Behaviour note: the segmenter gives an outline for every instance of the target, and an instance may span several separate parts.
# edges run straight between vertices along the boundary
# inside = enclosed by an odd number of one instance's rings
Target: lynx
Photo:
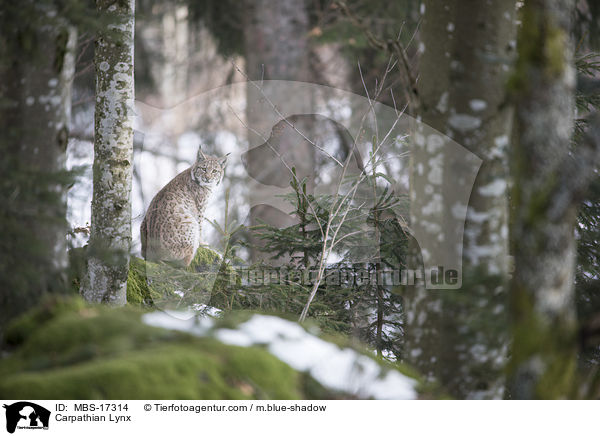
[[[189,168],[180,173],[158,192],[151,202],[140,229],[141,234],[142,254],[147,261],[165,261],[181,266],[188,266],[194,257],[197,250],[201,243],[201,231],[206,205],[213,186],[218,185],[222,178],[228,154],[220,158],[205,155],[199,147],[195,163]]]

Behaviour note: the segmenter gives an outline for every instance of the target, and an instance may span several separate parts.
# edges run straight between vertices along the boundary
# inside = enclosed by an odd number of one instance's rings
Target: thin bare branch
[[[262,88],[262,78],[260,87],[256,82],[250,80],[246,73],[241,70],[232,60],[232,63],[239,73],[243,75],[250,84],[256,88],[260,92],[262,96],[269,104],[274,111],[282,120],[305,140],[310,144],[326,155],[334,161],[339,165],[342,166],[341,162],[323,148],[307,137],[304,133],[299,130],[281,113],[277,107],[272,101],[264,92]]]

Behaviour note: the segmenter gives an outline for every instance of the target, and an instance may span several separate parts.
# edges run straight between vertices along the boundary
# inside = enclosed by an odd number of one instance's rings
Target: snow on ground
[[[245,347],[256,345],[266,346],[270,353],[296,370],[309,372],[312,377],[328,388],[364,398],[387,399],[416,399],[417,394],[415,389],[417,382],[395,370],[384,370],[376,361],[349,348],[341,348],[308,332],[297,323],[273,316],[254,314],[249,320],[238,325],[236,329],[215,328],[213,319],[206,317],[188,317],[189,313],[166,312],[153,312],[143,315],[143,321],[152,326],[187,332],[197,336],[214,336],[223,343]]]

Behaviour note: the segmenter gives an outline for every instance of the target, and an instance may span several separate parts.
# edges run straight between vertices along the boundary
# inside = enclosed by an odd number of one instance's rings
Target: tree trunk
[[[275,2],[264,0],[247,0],[246,22],[244,23],[246,68],[248,78],[255,81],[272,80],[309,81],[309,47],[308,43],[309,21],[306,2],[302,0],[283,0]],[[270,100],[293,99],[298,100],[297,106],[311,108],[311,95],[295,95],[281,96],[284,87],[265,87],[262,91],[249,84],[247,90],[246,122],[249,128],[258,132],[248,131],[249,149],[265,143],[265,139],[270,137],[275,111],[265,99],[265,94]],[[307,187],[311,190],[314,170],[315,154],[314,148],[293,131],[280,134],[276,146],[277,150],[291,167],[295,167],[299,180],[308,176]],[[266,187],[270,185],[288,187],[292,176],[273,151],[264,147],[246,155],[246,163],[249,175]],[[268,205],[261,204],[253,206],[250,213],[250,224],[255,225],[263,221],[275,226],[285,227],[294,223],[288,215]],[[311,138],[311,124],[306,116],[294,126],[307,137]],[[262,255],[257,249],[252,251],[253,260],[271,257]],[[253,238],[253,246],[262,244]]]
[[[511,233],[511,246],[515,256],[515,269],[510,289],[513,341],[509,373],[509,396],[516,399],[547,398],[563,398],[572,396],[576,362],[574,291],[575,245],[575,223],[577,202],[593,161],[585,157],[586,147],[571,148],[574,118],[574,85],[573,48],[570,33],[574,2],[558,0],[532,0],[526,2],[522,10],[523,22],[519,37],[519,59],[511,84],[517,99],[516,126],[518,145],[513,151],[512,166],[514,185],[511,196],[514,202]]]
[[[405,300],[407,361],[429,376],[437,379],[456,398],[502,398],[504,382],[501,372],[505,363],[508,334],[506,281],[508,269],[507,151],[510,139],[512,112],[507,105],[506,85],[511,57],[515,53],[515,0],[454,0],[444,1],[432,0],[423,2],[425,10],[421,31],[423,54],[420,63],[419,89],[421,122],[417,126],[412,153],[411,208],[411,226],[431,235],[432,244],[422,252],[424,263],[434,253],[444,253],[447,259],[462,259],[462,288],[454,290],[435,290],[416,287],[407,291]],[[477,157],[481,159],[481,166],[473,185],[472,168],[477,168]],[[464,229],[463,240],[453,241]],[[457,152],[457,143],[469,152]]]
[[[126,304],[126,291],[131,239],[131,198],[134,100],[133,62],[134,42],[134,0],[126,0],[116,3],[111,0],[97,0],[98,11],[111,22],[98,35],[95,48],[96,93],[93,180],[92,216],[88,263],[87,280],[83,283],[82,292],[87,301]]]
[[[66,185],[71,182],[65,167],[71,105],[71,87],[74,70],[74,55],[77,39],[75,29],[46,5],[26,1],[5,7],[0,15],[0,111],[0,143],[2,186],[0,190],[2,209],[0,216],[3,232],[0,245],[1,266],[0,277],[0,327],[12,317],[36,304],[46,292],[66,292],[65,268],[67,264],[66,235]]]

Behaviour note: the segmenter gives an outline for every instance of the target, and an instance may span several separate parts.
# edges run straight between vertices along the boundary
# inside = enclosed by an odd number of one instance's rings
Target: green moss
[[[547,60],[547,70],[550,75],[554,77],[562,75],[564,73],[566,66],[565,53],[567,53],[568,36],[567,36],[566,32],[559,28],[554,26],[550,26],[546,37],[545,52],[545,56]]]
[[[24,359],[24,369],[39,369],[44,369],[78,362],[146,347],[149,344],[172,339],[175,334],[166,330],[149,328],[139,321],[140,311],[129,308],[125,308],[113,313],[101,307],[84,307],[74,312],[66,313],[48,322],[40,329],[35,330],[19,350],[19,356]]]
[[[85,303],[81,298],[77,298],[62,296],[49,296],[37,307],[14,321],[9,325],[6,331],[4,340],[7,345],[12,346],[17,346],[21,344],[35,332],[39,327],[48,321],[65,313],[70,313],[81,309],[85,307]]]
[[[521,12],[522,16],[522,25],[519,30],[518,43],[519,56],[516,63],[514,72],[508,83],[508,89],[516,93],[527,89],[532,68],[540,68],[547,79],[553,79],[563,74],[567,65],[565,56],[567,52],[568,36],[564,30],[557,26],[548,14],[541,10],[534,4],[530,4],[526,2]]]
[[[151,306],[154,300],[160,297],[160,293],[156,292],[152,288],[148,286],[148,282],[146,278],[146,262],[142,259],[132,257],[130,260],[130,266],[127,283],[127,300],[129,304],[136,305],[146,305]]]
[[[168,264],[148,262],[138,258],[131,258],[128,278],[127,301],[132,305],[168,307],[181,309],[196,304],[208,304],[212,296],[223,292],[231,284],[239,284],[240,280],[231,266],[222,260],[219,254],[207,248],[200,247],[190,265],[185,268],[174,267]]]
[[[298,399],[319,393],[317,398],[327,398],[335,395],[321,387],[312,378],[308,384],[305,374],[300,374],[259,347],[243,348],[225,345],[210,338],[198,338],[182,333],[147,326],[140,321],[140,310],[130,308],[110,308],[103,306],[86,306],[78,299],[62,302],[34,311],[13,325],[11,332],[20,332],[21,344],[10,357],[0,360],[0,396],[5,398],[114,399]]]
[[[188,268],[191,271],[202,271],[208,269],[211,267],[219,267],[221,263],[221,258],[219,254],[215,252],[210,249],[203,247],[199,247],[194,258],[190,264]]]
[[[298,385],[299,374],[261,349],[244,349],[223,346],[214,341],[206,339],[197,341],[196,346],[165,345],[104,359],[91,360],[77,365],[36,372],[22,372],[5,378],[0,384],[0,394],[6,398],[65,399],[238,399],[263,398],[296,399],[303,397]]]
[[[127,282],[127,300],[130,305],[149,308],[154,307],[183,309],[194,304],[209,304],[211,299],[222,300],[219,307],[227,307],[229,295],[229,288],[239,286],[242,280],[230,264],[222,259],[218,253],[206,247],[200,247],[190,265],[185,268],[176,267],[166,263],[155,263],[131,256]],[[73,292],[78,293],[82,278],[86,273],[86,267],[87,247],[73,249],[69,251],[70,265],[70,282]],[[216,298],[225,295],[222,299]]]
[[[520,369],[522,365],[533,359],[538,360],[544,364],[541,377],[536,381],[535,390],[536,399],[559,399],[570,398],[574,395],[573,388],[576,376],[575,329],[575,324],[570,328],[557,329],[552,321],[539,316],[534,309],[533,299],[527,291],[523,289],[512,289],[511,296],[513,310],[516,315],[512,335],[514,339],[509,364],[507,368],[509,377],[513,377]]]
[[[87,270],[86,260],[87,262],[87,246],[82,247],[71,248],[68,253],[69,261],[69,284],[74,292],[78,293],[80,289],[82,279],[85,275]]]

